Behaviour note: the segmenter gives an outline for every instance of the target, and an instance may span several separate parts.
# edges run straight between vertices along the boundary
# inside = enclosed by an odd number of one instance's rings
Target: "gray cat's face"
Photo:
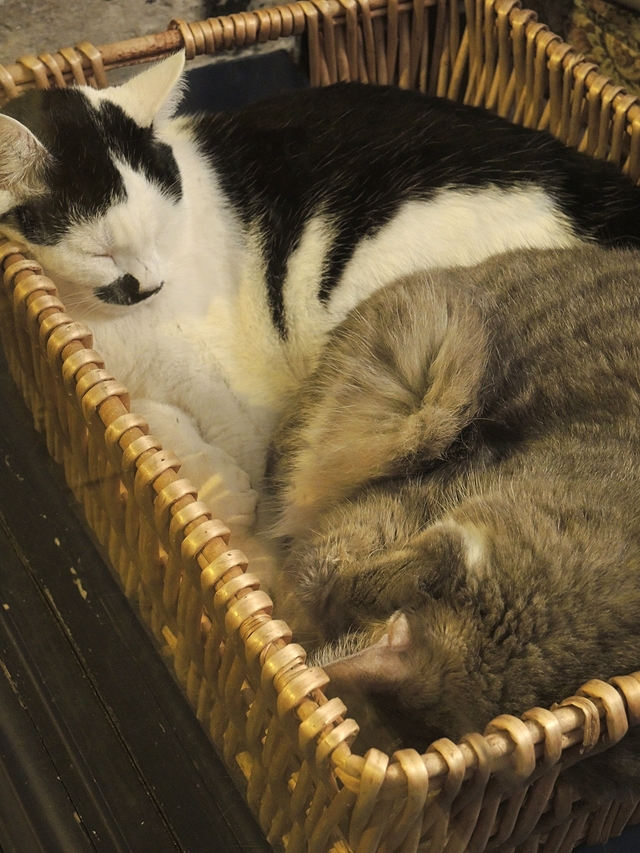
[[[161,290],[168,271],[162,267],[164,250],[174,236],[180,209],[181,178],[170,147],[158,139],[154,127],[173,92],[182,67],[182,55],[175,56],[121,86],[97,92],[87,87],[31,92],[8,103],[0,116],[0,228],[39,260],[56,281],[68,308],[82,315],[106,305],[131,305],[144,300]]]
[[[580,684],[584,675],[567,664],[563,673],[553,663],[575,643],[589,655],[589,629],[576,641],[566,623],[566,615],[584,608],[586,620],[594,603],[587,603],[581,577],[593,575],[592,556],[596,563],[602,558],[597,552],[572,553],[575,543],[562,535],[554,519],[519,491],[516,497],[497,492],[466,500],[437,520],[429,520],[426,489],[404,485],[390,501],[388,484],[344,503],[321,518],[306,544],[298,543],[287,564],[291,594],[277,604],[278,614],[300,626],[314,627],[316,649],[311,660],[325,668],[331,680],[328,690],[344,699],[351,713],[368,721],[370,742],[375,743],[377,725],[401,733],[404,744],[424,748],[437,736],[458,739],[467,732],[481,730],[499,712],[521,713],[533,704],[556,702]]]
[[[327,515],[307,543],[298,545],[286,565],[289,576],[283,601],[276,596],[277,613],[293,623],[296,636],[308,645],[317,644],[312,663],[323,666],[331,678],[329,692],[341,697],[359,722],[365,719],[365,743],[376,743],[387,723],[403,732],[404,742],[425,747],[433,739],[447,734],[459,736],[484,724],[497,712],[486,693],[478,689],[478,699],[470,706],[463,695],[470,685],[480,642],[477,620],[466,600],[469,591],[475,588],[486,571],[493,549],[484,531],[474,523],[461,523],[452,518],[425,524],[410,489],[401,491],[405,506],[374,489],[366,499],[351,501]]]

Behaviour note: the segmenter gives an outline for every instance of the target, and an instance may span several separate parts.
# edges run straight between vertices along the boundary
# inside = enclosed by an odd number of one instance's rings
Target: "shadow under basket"
[[[606,683],[594,679],[551,710],[531,708],[521,719],[501,714],[483,732],[466,736],[459,744],[439,739],[423,755],[404,749],[390,757],[375,748],[362,757],[351,749],[358,727],[339,698],[327,700],[322,691],[329,679],[321,669],[306,667],[304,652],[285,623],[271,617],[272,605],[239,551],[228,550],[228,529],[213,517],[190,483],[179,476],[180,461],[151,435],[143,419],[130,411],[127,391],[92,347],[91,330],[70,318],[42,268],[0,235],[2,339],[12,375],[76,497],[126,593],[162,647],[199,720],[231,772],[272,846],[290,853],[426,851],[430,853],[571,851],[579,842],[601,843],[640,819],[639,802],[613,801],[593,807],[556,780],[562,769],[618,742],[640,719],[640,673],[620,675]],[[640,105],[513,0],[413,0],[303,0],[297,3],[192,23],[173,21],[166,32],[96,48],[87,42],[0,67],[0,91],[12,98],[28,87],[85,83],[104,87],[109,70],[159,59],[184,46],[189,59],[300,36],[312,86],[348,79],[399,85],[482,106],[525,126],[548,129],[566,144],[615,163],[636,182],[640,176]]]

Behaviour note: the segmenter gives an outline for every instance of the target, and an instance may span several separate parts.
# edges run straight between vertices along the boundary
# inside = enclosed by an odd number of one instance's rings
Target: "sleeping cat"
[[[425,267],[471,264],[497,252],[517,247],[568,247],[587,240],[613,244],[640,243],[640,191],[612,167],[567,149],[548,135],[514,126],[481,110],[393,88],[348,84],[290,93],[228,114],[171,118],[180,96],[184,55],[179,52],[121,85],[100,91],[82,87],[30,92],[6,104],[0,117],[0,229],[40,261],[57,284],[69,314],[88,323],[111,371],[130,388],[133,408],[147,417],[154,432],[184,460],[183,473],[195,480],[214,512],[240,531],[252,526],[269,434],[286,401],[313,368],[326,335],[358,302],[397,277]]]
[[[385,743],[383,724],[405,743],[422,749],[440,735],[458,740],[465,732],[482,730],[494,716],[559,702],[591,678],[606,678],[640,669],[640,252],[582,247],[573,249],[506,253],[471,268],[416,273],[382,289],[355,309],[331,335],[310,382],[293,399],[275,434],[270,460],[272,488],[279,511],[277,530],[286,542],[287,556],[275,593],[276,614],[287,621],[331,677],[331,688],[372,731],[372,743]],[[577,767],[572,777],[580,792],[589,796],[640,793],[640,732],[634,729],[621,744]]]

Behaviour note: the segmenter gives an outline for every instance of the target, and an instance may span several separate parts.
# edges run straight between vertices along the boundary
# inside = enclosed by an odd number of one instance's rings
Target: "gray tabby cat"
[[[640,252],[584,248],[521,252],[495,257],[472,269],[422,272],[403,279],[371,296],[334,331],[311,382],[297,395],[275,434],[270,467],[278,514],[277,531],[285,540],[287,555],[276,596],[277,609],[329,673],[334,691],[348,702],[367,697],[367,710],[408,744],[424,749],[433,738],[481,730],[499,712],[516,713],[562,700],[590,678],[608,678],[640,667]],[[640,744],[633,730],[620,745],[579,765],[574,777],[580,791],[591,796],[640,791]]]

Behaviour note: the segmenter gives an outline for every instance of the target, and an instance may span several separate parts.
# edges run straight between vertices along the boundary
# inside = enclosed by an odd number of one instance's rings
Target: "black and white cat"
[[[98,91],[84,87],[31,92],[6,104],[0,117],[0,229],[38,259],[57,284],[69,314],[88,323],[111,371],[130,388],[133,408],[147,417],[154,432],[177,452],[214,512],[241,531],[252,525],[270,432],[286,401],[313,368],[325,337],[357,303],[391,280],[421,268],[471,264],[513,247],[569,247],[581,241],[640,244],[640,191],[611,166],[570,151],[548,135],[517,127],[484,111],[394,88],[345,84],[295,92],[227,114],[170,118],[180,97],[184,56],[179,52],[120,86]]]

